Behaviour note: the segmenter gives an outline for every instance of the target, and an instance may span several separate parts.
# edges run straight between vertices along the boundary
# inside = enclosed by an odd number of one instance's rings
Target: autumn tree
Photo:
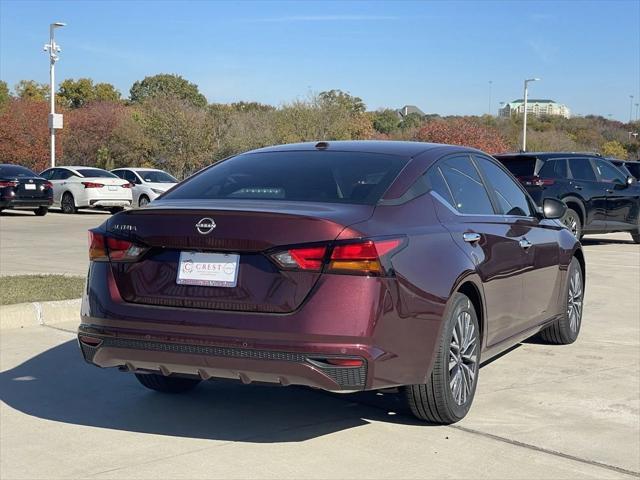
[[[617,141],[611,141],[605,142],[602,146],[602,155],[607,157],[611,157],[621,159],[627,159],[628,155],[627,151],[621,143]]]
[[[24,100],[43,101],[49,98],[49,86],[45,84],[40,84],[33,80],[21,80],[15,85],[14,90],[17,97]]]
[[[0,114],[0,157],[3,163],[10,163],[19,164],[38,172],[42,171],[49,165],[49,134],[47,117],[49,112],[47,102],[18,99],[10,99]],[[61,129],[58,133],[61,142],[57,143],[56,153],[61,159],[62,155],[62,141],[64,141],[65,131]]]
[[[9,101],[11,97],[10,96],[9,89],[7,83],[4,81],[0,81],[0,109],[4,105]]]
[[[462,145],[482,150],[488,153],[499,153],[507,151],[510,149],[508,144],[496,129],[482,125],[467,119],[459,118],[434,120],[425,123],[417,133],[416,139],[421,141],[439,143],[458,145]]]
[[[169,74],[157,74],[157,75],[145,77],[142,81],[136,81],[130,89],[130,98],[133,103],[141,103],[149,99],[160,97],[171,97],[179,99],[193,106],[199,107],[203,107],[207,105],[207,100],[199,91],[198,86],[188,81],[179,75]]]

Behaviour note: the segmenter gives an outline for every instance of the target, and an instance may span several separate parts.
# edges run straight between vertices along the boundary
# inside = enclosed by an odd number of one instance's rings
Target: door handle
[[[522,238],[519,242],[520,247],[524,249],[524,250],[528,250],[532,245],[532,243],[525,238]]]
[[[608,189],[607,188],[606,193],[610,194],[614,193],[614,191],[610,189]]]
[[[583,187],[579,185],[576,185],[574,186],[576,190],[582,190],[583,188]]]
[[[479,233],[471,232],[467,232],[463,234],[463,238],[465,242],[470,243],[474,243],[478,242],[481,238],[481,236]]]

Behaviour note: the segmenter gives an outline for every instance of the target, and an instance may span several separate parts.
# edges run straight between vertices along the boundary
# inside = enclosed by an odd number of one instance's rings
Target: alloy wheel
[[[62,208],[63,212],[67,213],[71,213],[73,210],[73,198],[68,195],[64,195],[62,199]]]
[[[139,203],[139,207],[143,207],[147,206],[150,202],[149,199],[145,196],[144,196],[140,198]]]
[[[569,320],[569,326],[572,332],[576,333],[580,326],[582,310],[583,297],[583,289],[582,276],[580,270],[576,268],[571,275],[569,286],[567,309],[567,313]]]
[[[467,311],[461,311],[458,316],[452,334],[450,345],[448,370],[449,368],[449,385],[455,402],[459,405],[464,405],[472,393],[477,371],[478,348],[475,329],[471,316]]]
[[[574,236],[578,237],[579,231],[579,220],[574,214],[570,213],[568,213],[563,220],[564,225],[571,231]]]

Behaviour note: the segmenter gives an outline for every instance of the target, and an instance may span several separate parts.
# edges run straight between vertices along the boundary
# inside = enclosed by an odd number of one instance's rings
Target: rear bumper
[[[341,355],[334,357],[342,359],[349,358],[362,363],[358,366],[336,366],[328,363],[333,356],[271,350],[261,350],[181,343],[169,343],[150,340],[140,340],[117,338],[96,334],[94,329],[81,326],[79,330],[79,346],[86,361],[101,367],[118,367],[134,372],[153,372],[168,375],[185,375],[206,380],[212,378],[227,378],[238,379],[247,384],[254,382],[276,383],[284,386],[293,385],[303,385],[331,391],[358,391],[365,389],[367,374],[367,362],[363,357]],[[87,337],[100,344],[96,345],[85,344]]]
[[[332,391],[353,391],[384,388],[425,382],[431,368],[446,300],[422,302],[418,312],[406,307],[403,297],[408,294],[397,279],[324,274],[298,310],[288,314],[256,313],[145,305],[125,302],[121,297],[108,263],[93,262],[89,270],[87,291],[83,299],[79,337],[90,337],[95,347],[79,341],[85,360],[100,367],[117,367],[131,371],[152,371],[157,373],[196,376],[204,379],[212,377],[239,379],[244,382],[266,382],[284,385],[304,385]],[[328,362],[337,358],[362,360],[357,366],[336,366]]]
[[[52,198],[24,199],[26,198],[13,197],[15,198],[8,199],[4,198],[0,200],[0,208],[32,208],[47,207],[51,206],[52,202]]]
[[[89,202],[89,206],[94,207],[127,207],[131,205],[132,201],[125,199],[117,200],[119,199],[90,199]]]

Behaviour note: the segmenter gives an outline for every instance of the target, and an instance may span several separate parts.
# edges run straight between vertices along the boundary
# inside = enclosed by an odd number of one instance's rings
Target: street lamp
[[[61,50],[60,46],[55,43],[54,36],[55,28],[63,27],[67,24],[60,22],[56,22],[51,24],[50,25],[50,43],[44,45],[44,51],[49,52],[50,62],[50,112],[48,124],[50,131],[50,149],[51,167],[55,167],[55,129],[61,129],[63,125],[62,114],[55,115],[55,64],[59,58],[58,54]]]
[[[526,150],[526,145],[527,123],[527,111],[528,89],[528,83],[542,80],[539,78],[533,78],[524,80],[524,107],[523,130],[523,136],[522,151],[525,152]]]
[[[630,101],[630,108],[629,123],[632,123],[633,119],[632,115],[633,107],[633,101],[634,97],[633,95],[629,95]]]
[[[636,111],[636,116],[635,114],[636,120],[637,121],[638,121],[640,117],[639,118],[639,113],[640,103],[635,103]]]
[[[493,81],[491,80],[488,81],[489,87],[489,109],[488,111],[490,117],[492,114],[492,85]]]

